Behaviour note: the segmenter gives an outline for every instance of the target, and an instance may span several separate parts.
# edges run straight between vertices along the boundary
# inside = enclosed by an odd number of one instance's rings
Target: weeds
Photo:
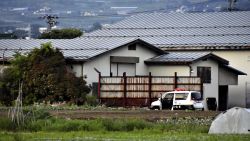
[[[10,131],[14,131],[16,127],[15,126],[12,122],[11,119],[6,118],[2,118],[1,116],[0,121],[0,130]]]
[[[2,118],[0,120],[0,130],[5,131],[15,131],[13,130],[22,131],[61,131],[65,132],[72,131],[122,131],[147,130],[151,130],[157,132],[172,132],[195,133],[207,133],[209,126],[193,122],[193,123],[186,122],[185,120],[179,120],[178,123],[175,122],[170,119],[168,121],[152,122],[147,121],[139,119],[104,119],[82,120],[72,120],[60,119],[52,118],[53,117],[46,119],[37,119],[33,121],[28,122],[24,125],[20,127],[14,127],[12,122],[10,120]]]

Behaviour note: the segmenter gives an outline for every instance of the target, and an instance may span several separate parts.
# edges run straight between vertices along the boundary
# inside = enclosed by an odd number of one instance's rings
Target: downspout
[[[81,66],[81,77],[83,77],[83,67],[84,63],[82,63]]]
[[[192,66],[190,64],[188,65],[189,67],[189,76],[192,76],[193,70]]]

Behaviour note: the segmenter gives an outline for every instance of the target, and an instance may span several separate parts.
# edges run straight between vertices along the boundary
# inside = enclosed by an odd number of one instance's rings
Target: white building
[[[241,11],[237,12],[225,12],[191,13],[143,13],[129,17],[124,20],[101,29],[84,35],[85,37],[92,38],[111,38],[118,37],[127,38],[136,37],[164,50],[169,52],[174,51],[197,52],[209,51],[229,61],[231,66],[249,74],[250,74],[250,11]],[[235,106],[250,107],[250,75],[239,76],[239,85],[235,86],[229,86],[228,89],[228,108]],[[220,91],[226,91],[223,87]]]
[[[3,54],[0,61],[8,61],[16,51],[23,53],[30,51],[35,47],[39,47],[41,43],[51,42],[54,47],[59,49],[63,52],[69,68],[78,76],[83,76],[89,85],[98,81],[98,74],[95,70],[100,71],[103,76],[122,76],[122,72],[126,72],[128,76],[147,75],[151,72],[154,76],[170,76],[177,72],[179,76],[198,76],[204,78],[204,98],[211,97],[215,97],[218,103],[218,98],[224,99],[217,104],[224,106],[227,96],[220,97],[220,87],[226,88],[230,85],[237,85],[238,81],[238,75],[244,75],[246,74],[229,66],[229,62],[228,61],[209,52],[190,53],[186,52],[172,52],[168,53],[140,39],[132,38],[80,38],[82,39],[54,40],[0,40],[1,54]],[[223,92],[224,96],[225,92]]]

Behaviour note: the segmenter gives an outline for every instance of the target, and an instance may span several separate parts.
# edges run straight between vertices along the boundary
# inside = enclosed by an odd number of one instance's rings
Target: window
[[[188,93],[176,93],[175,96],[175,100],[186,100],[188,95]]]
[[[192,92],[191,95],[191,99],[194,100],[202,100],[202,96],[201,93],[196,92]]]
[[[136,44],[130,44],[132,45],[128,45],[128,50],[136,50]]]
[[[174,95],[174,93],[170,93],[166,94],[164,97],[163,95],[163,99],[168,100],[172,100]]]
[[[200,77],[201,77],[203,83],[211,83],[211,67],[197,67],[197,76]]]

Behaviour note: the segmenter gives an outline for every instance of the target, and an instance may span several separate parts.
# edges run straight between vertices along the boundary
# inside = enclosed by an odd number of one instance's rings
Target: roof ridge
[[[141,28],[137,27],[106,27],[102,29],[97,30],[87,34],[90,34],[98,31],[107,30],[117,30],[126,29],[130,30],[137,29],[144,29],[142,30],[149,29],[180,29],[185,28],[183,29],[188,28],[192,29],[195,28],[223,28],[227,27],[228,28],[243,27],[250,27],[250,25],[237,26],[236,24],[235,26],[233,25],[231,26],[179,26],[181,27],[175,26],[177,27],[172,26],[158,27],[139,27]]]

